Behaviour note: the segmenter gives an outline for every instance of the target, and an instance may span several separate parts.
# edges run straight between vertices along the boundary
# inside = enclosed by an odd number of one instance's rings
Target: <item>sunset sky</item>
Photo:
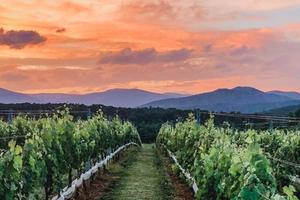
[[[29,93],[48,92],[85,93],[115,88],[138,88],[158,92],[171,92],[198,93],[219,88],[240,86],[252,86],[266,91],[275,89],[300,91],[300,0],[241,0],[233,1],[211,0],[78,0],[69,1],[13,0],[6,1],[1,0],[0,5],[0,87],[16,91]]]

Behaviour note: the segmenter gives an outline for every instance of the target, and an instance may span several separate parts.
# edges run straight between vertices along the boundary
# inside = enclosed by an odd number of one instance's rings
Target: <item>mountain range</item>
[[[174,98],[183,97],[187,95],[173,93],[157,93],[136,89],[113,89],[102,92],[83,94],[74,94],[52,93],[27,94],[15,92],[8,90],[4,89],[0,89],[0,103],[73,103],[90,105],[95,104],[102,104],[107,106],[124,107],[136,107],[153,101],[170,98]]]
[[[195,95],[188,95],[173,93],[156,93],[138,89],[113,89],[102,92],[83,94],[44,93],[38,94],[27,94],[15,92],[4,89],[0,89],[0,103],[45,103],[73,103],[90,105],[95,104],[102,104],[107,106],[122,107],[127,107],[131,108],[138,107],[155,107],[166,108],[189,109],[199,109],[220,112],[236,112],[249,113],[264,112],[269,110],[281,108],[287,106],[300,105],[300,93],[294,92],[274,91],[264,92],[252,87],[237,87],[230,89],[218,89],[214,91]]]
[[[231,89],[218,89],[214,91],[186,97],[165,99],[156,101],[143,105],[143,107],[156,107],[167,108],[190,109],[199,109],[212,111],[219,112],[231,112],[254,113],[261,112],[282,107],[300,104],[300,94],[295,92],[294,93],[288,92],[278,91],[264,92],[252,87],[238,87]]]

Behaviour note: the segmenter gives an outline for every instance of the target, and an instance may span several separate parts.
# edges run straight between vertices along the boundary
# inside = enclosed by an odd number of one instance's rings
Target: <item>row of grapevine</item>
[[[197,199],[220,199],[225,200],[234,199],[257,200],[264,199],[281,200],[285,199],[292,200],[296,200],[299,194],[288,177],[300,175],[299,170],[296,163],[300,163],[300,132],[296,131],[291,132],[275,130],[272,132],[258,132],[254,130],[239,131],[229,128],[219,128],[214,126],[213,118],[204,125],[197,125],[193,116],[191,116],[184,122],[179,122],[174,126],[168,123],[164,124],[161,128],[157,138],[157,146],[174,154],[181,168],[190,173],[197,186],[197,190],[196,195]],[[283,163],[277,161],[282,159],[295,165],[287,166]]]
[[[1,148],[6,150],[0,152],[0,199],[48,199],[52,196],[59,193],[65,185],[71,185],[73,178],[81,174],[107,155],[117,149],[121,146],[130,142],[134,142],[140,144],[140,139],[136,129],[130,122],[123,122],[117,118],[110,120],[106,119],[101,112],[89,119],[84,121],[75,121],[68,111],[63,111],[52,116],[39,119],[31,119],[24,117],[17,117],[10,125],[0,121],[0,139],[3,138],[5,142],[1,141]],[[7,138],[11,139],[7,142]]]

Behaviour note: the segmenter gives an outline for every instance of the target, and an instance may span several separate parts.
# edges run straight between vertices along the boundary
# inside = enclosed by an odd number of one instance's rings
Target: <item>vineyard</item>
[[[141,144],[139,136],[135,127],[129,122],[123,122],[117,117],[111,120],[106,119],[100,111],[88,120],[74,120],[67,109],[55,114],[37,119],[19,116],[12,120],[10,124],[0,120],[0,199],[48,199],[52,198],[56,199],[61,196],[61,191],[65,191],[69,186],[71,189],[74,183],[78,184],[86,176],[90,176],[92,172],[97,171],[97,167],[104,166],[106,162],[119,152],[123,148],[132,143]],[[74,182],[75,178],[78,182]]]
[[[167,151],[177,164],[174,170],[182,171],[195,191],[197,199],[235,199],[256,200],[260,199],[283,200],[296,200],[299,195],[299,183],[300,163],[300,131],[275,130],[269,131],[256,131],[251,129],[244,131],[237,131],[236,129],[215,127],[214,125],[213,118],[203,125],[198,125],[192,115],[184,122],[179,122],[174,126],[168,123],[164,124],[161,128],[157,140],[157,146],[163,151]]]
[[[115,182],[112,189],[105,189],[104,199],[130,199],[134,198],[147,199],[165,199],[193,199],[193,194],[198,199],[213,199],[228,200],[232,199],[255,200],[298,200],[300,193],[299,182],[300,166],[300,132],[296,129],[275,129],[263,130],[231,128],[227,123],[221,126],[216,126],[212,115],[203,125],[191,113],[186,120],[181,122],[163,124],[156,139],[156,149],[151,145],[147,144],[140,150],[136,149],[121,161],[127,163],[126,159],[132,160],[132,164],[125,167],[122,163],[122,170],[116,176],[126,176]],[[73,116],[67,107],[60,111],[45,113],[41,116],[17,115],[8,122],[0,121],[0,199],[10,200],[15,199],[44,199],[49,200],[78,199],[79,193],[90,193],[89,184],[110,171],[109,167],[115,163],[110,161],[119,155],[121,151],[132,145],[141,145],[140,137],[137,130],[133,124],[116,117],[108,119],[100,111],[82,120]],[[182,182],[180,198],[175,198],[174,191],[178,182],[174,181],[175,176]],[[171,167],[161,157],[173,162]],[[96,189],[103,186],[95,184]],[[103,199],[96,195],[95,199]],[[174,176],[171,181],[170,176]]]

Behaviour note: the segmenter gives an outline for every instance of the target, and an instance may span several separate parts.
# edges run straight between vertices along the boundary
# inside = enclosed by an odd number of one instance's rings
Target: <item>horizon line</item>
[[[175,91],[167,91],[161,92],[149,90],[141,88],[124,88],[118,87],[114,88],[110,88],[102,90],[86,92],[80,92],[76,91],[72,92],[59,92],[59,90],[51,92],[42,91],[40,92],[30,92],[15,90],[5,88],[1,87],[0,88],[1,89],[16,93],[18,93],[28,95],[47,94],[55,94],[74,95],[84,95],[96,93],[102,93],[107,92],[113,90],[138,90],[152,93],[161,94],[165,94],[172,93],[177,94],[191,96],[206,93],[213,92],[220,89],[229,89],[229,90],[240,87],[245,88],[252,88],[265,92],[277,92],[275,91],[284,92],[293,92],[300,93],[300,92],[291,90],[280,90],[276,89],[270,90],[265,90],[252,86],[244,86],[236,85],[238,86],[230,87],[224,87],[216,88],[211,90],[205,91],[201,91],[194,93],[188,93],[180,91],[179,92]],[[26,90],[29,91],[31,90]]]

